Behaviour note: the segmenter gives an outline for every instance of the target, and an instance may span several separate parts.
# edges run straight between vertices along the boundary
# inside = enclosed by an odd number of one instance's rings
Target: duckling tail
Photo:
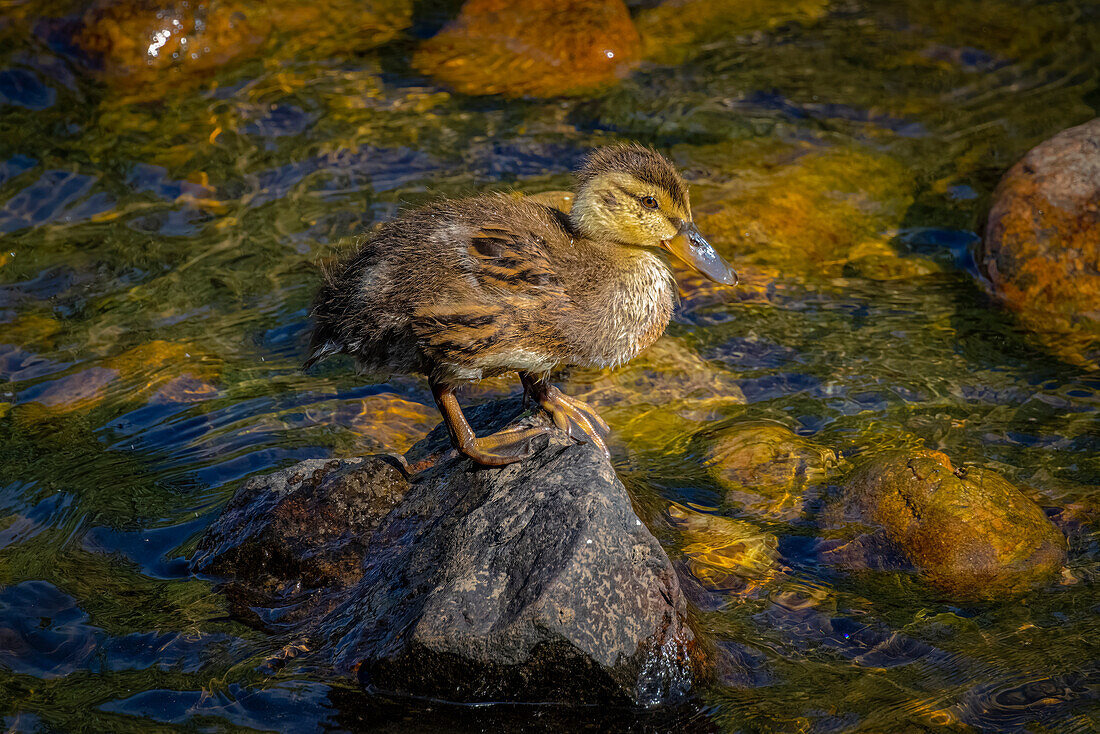
[[[314,323],[308,350],[308,356],[301,369],[307,370],[317,363],[333,355],[344,351],[344,342],[338,326],[340,309],[339,302],[334,297],[336,290],[332,283],[333,274],[327,270],[323,273],[324,283],[316,295],[309,314]]]
[[[318,331],[314,332],[310,347],[310,354],[304,363],[302,369],[307,370],[317,363],[332,355],[339,353],[343,350],[342,345],[333,339],[327,339]]]

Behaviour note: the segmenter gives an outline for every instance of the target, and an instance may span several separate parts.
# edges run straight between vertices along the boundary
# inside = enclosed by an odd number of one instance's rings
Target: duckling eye
[[[658,206],[658,202],[654,197],[650,196],[646,196],[641,199],[641,202],[644,207],[648,209],[656,209]]]

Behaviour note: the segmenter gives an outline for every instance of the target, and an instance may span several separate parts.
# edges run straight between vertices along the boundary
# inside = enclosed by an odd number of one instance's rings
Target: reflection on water
[[[642,39],[625,66],[583,93],[545,100],[521,92],[566,89],[554,64],[512,49],[485,66],[520,75],[499,87],[520,98],[464,96],[431,79],[430,52],[412,59],[424,35],[486,21],[478,16],[447,26],[459,3],[293,3],[212,2],[208,18],[180,5],[150,21],[141,2],[0,3],[0,583],[0,711],[6,731],[415,730],[419,721],[477,730],[500,723],[562,728],[848,731],[948,729],[1090,731],[1100,728],[1098,511],[1100,377],[1052,358],[976,287],[971,250],[998,176],[1035,142],[1096,115],[1100,94],[1100,9],[1094,3],[936,2],[627,3]],[[366,700],[324,672],[278,656],[286,643],[229,621],[224,600],[186,570],[196,540],[243,478],[308,457],[406,449],[438,420],[425,384],[407,377],[371,384],[336,364],[309,376],[298,371],[317,262],[351,246],[355,237],[410,203],[492,189],[560,190],[586,148],[625,136],[662,146],[689,175],[699,225],[747,278],[735,293],[685,278],[678,317],[654,351],[614,374],[577,370],[561,376],[567,392],[589,396],[611,423],[614,456],[646,519],[678,565],[700,626],[715,640],[716,678],[692,710],[657,720],[630,713],[480,713]],[[926,447],[995,470],[1030,492],[1070,538],[1069,562],[1054,585],[1009,603],[959,607],[898,574],[864,585],[816,562],[814,517],[828,488],[800,454],[803,438],[841,466],[872,449]],[[148,63],[122,75],[109,70],[141,61],[117,41],[132,29],[183,18],[199,39],[243,44],[202,53],[220,64]],[[760,506],[760,476],[714,471],[714,457],[758,452],[756,438],[715,446],[715,436],[732,425],[770,425],[790,445],[771,458],[782,505]],[[507,380],[477,387],[476,400],[516,393]],[[483,81],[465,68],[461,89],[476,93]]]

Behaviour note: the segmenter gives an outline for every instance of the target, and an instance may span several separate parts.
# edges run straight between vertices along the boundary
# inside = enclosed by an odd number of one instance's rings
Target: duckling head
[[[737,284],[737,275],[699,232],[692,219],[687,186],[674,166],[668,159],[651,149],[635,144],[601,147],[590,154],[577,174],[577,192],[570,216],[574,227],[584,236],[597,241],[608,241],[621,246],[664,249],[713,280],[726,284]]]

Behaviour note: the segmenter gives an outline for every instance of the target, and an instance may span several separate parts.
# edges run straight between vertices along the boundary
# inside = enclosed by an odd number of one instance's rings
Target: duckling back
[[[564,215],[541,205],[496,195],[440,203],[404,214],[367,240],[356,254],[327,273],[312,309],[315,325],[306,367],[337,353],[353,354],[363,372],[412,372],[468,380],[517,369],[545,371],[568,355],[560,326],[576,309],[575,291],[571,293],[562,272],[576,270],[583,256],[574,250],[575,238]]]

